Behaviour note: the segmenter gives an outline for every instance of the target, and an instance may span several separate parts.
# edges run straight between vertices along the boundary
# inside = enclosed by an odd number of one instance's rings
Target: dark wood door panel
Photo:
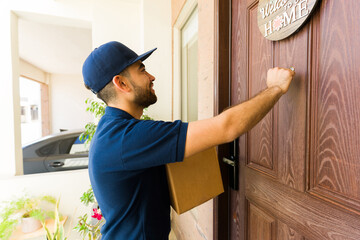
[[[271,216],[270,216],[266,213],[254,205],[250,203],[248,203],[248,224],[249,228],[248,233],[248,239],[251,240],[275,240],[276,238],[276,220]]]
[[[311,192],[317,195],[328,198],[345,207],[360,212],[360,80],[360,30],[358,26],[360,22],[360,5],[358,0],[350,0],[345,3],[341,1],[323,1],[320,12],[314,17],[314,27],[312,43],[314,50],[312,54],[313,64],[311,102],[311,129],[310,164],[310,186]]]
[[[286,224],[295,231],[308,239],[325,240],[340,239],[345,240],[347,239],[356,240],[360,239],[360,227],[359,214],[345,212],[339,207],[334,207],[333,204],[315,198],[308,194],[297,191],[266,176],[259,174],[250,168],[246,168],[244,172],[246,181],[246,190],[245,194],[247,199],[251,202],[256,203],[257,208],[264,209],[271,216]]]
[[[277,239],[280,240],[306,240],[306,238],[304,237],[286,224],[280,221],[277,221]]]
[[[248,201],[248,211],[249,215],[248,220],[248,233],[247,235],[249,240],[305,240],[306,238],[288,226],[288,225],[273,217],[271,214],[267,213],[260,208]]]
[[[257,18],[257,0],[254,3],[248,7],[246,12],[248,25],[247,35],[248,37],[247,44],[248,60],[248,96],[251,98],[259,92],[266,88],[266,84],[267,70],[273,66],[273,43],[264,38],[258,29]],[[248,134],[248,161],[249,167],[255,168],[272,176],[276,177],[277,164],[274,160],[273,147],[273,113],[272,111],[263,118]]]
[[[272,42],[267,40],[263,37],[258,29],[257,22],[257,1],[255,1],[246,9],[248,26],[247,31],[248,41],[247,48],[248,69],[249,75],[247,84],[250,97],[262,90],[266,88],[266,76],[267,70],[275,65],[285,67],[294,66],[298,73],[288,93],[282,98],[277,106],[256,126],[248,133],[248,166],[279,179],[283,183],[303,191],[305,190],[305,160],[306,146],[305,142],[306,136],[306,102],[307,98],[308,66],[307,61],[310,50],[308,41],[309,37],[309,26],[305,27],[297,34],[281,42]]]
[[[306,186],[305,177],[306,150],[307,110],[307,95],[308,89],[309,73],[307,60],[311,50],[309,43],[310,25],[306,25],[295,35],[275,44],[274,57],[275,66],[286,67],[295,66],[296,74],[288,91],[279,101],[275,109],[277,116],[274,128],[278,131],[274,134],[277,144],[273,146],[276,147],[278,162],[278,180],[284,184],[300,191],[304,191]]]
[[[307,239],[311,240],[332,239],[360,239],[360,53],[360,4],[358,0],[322,0],[311,18],[296,34],[282,41],[272,42],[262,37],[257,25],[257,0],[232,0],[231,101],[233,105],[248,99],[266,87],[266,73],[268,68],[275,66],[287,67],[294,66],[296,70],[296,75],[289,90],[270,113],[253,129],[239,139],[240,173],[239,179],[240,187],[239,191],[230,191],[229,226],[231,239]]]

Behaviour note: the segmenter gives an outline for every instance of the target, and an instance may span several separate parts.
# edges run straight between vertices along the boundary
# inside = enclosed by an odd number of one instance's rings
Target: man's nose
[[[149,79],[150,81],[154,81],[155,79],[155,77],[149,73],[148,72]]]

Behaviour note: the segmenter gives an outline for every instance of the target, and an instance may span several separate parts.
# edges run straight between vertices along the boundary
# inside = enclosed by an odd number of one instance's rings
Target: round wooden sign
[[[264,37],[270,40],[274,41],[283,39],[289,36],[299,29],[308,18],[311,14],[316,4],[320,0],[259,0],[258,9],[258,24],[260,31]]]

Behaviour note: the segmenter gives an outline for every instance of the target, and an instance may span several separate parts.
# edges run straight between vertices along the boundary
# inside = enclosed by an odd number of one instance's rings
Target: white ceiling
[[[79,25],[70,26],[70,24],[61,25],[52,23],[54,21],[34,20],[20,17],[18,25],[19,33],[19,54],[22,59],[26,61],[48,73],[67,74],[81,74],[82,65],[87,56],[89,55],[92,49],[91,29],[87,26],[78,27]]]

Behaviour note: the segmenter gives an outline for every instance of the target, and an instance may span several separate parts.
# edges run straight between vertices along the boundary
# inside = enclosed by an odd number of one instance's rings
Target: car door
[[[33,156],[25,157],[23,159],[23,168],[24,174],[30,174],[47,172],[47,170],[44,165],[43,162],[44,161],[46,157],[35,155],[37,156]]]
[[[45,167],[47,171],[51,172],[60,171],[82,169],[86,169],[88,166],[88,151],[84,145],[84,141],[80,141],[78,136],[70,136],[65,138],[58,140],[52,143],[56,149],[55,153],[46,157],[43,162]]]

